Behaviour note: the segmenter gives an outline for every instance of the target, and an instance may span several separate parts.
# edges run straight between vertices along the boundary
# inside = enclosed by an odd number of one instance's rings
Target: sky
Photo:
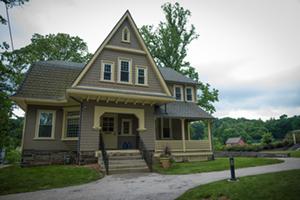
[[[188,46],[188,55],[186,59],[196,68],[200,76],[200,80],[219,90],[219,102],[215,104],[216,108],[215,117],[225,117],[259,119],[277,118],[283,114],[291,116],[300,114],[300,0],[187,0],[178,2],[186,9],[190,9],[192,15],[188,22],[194,25],[200,36]],[[45,34],[62,32],[81,37],[88,44],[89,52],[94,52],[105,38],[124,12],[129,9],[136,23],[140,27],[144,25],[156,25],[165,18],[160,6],[168,1],[154,0],[150,1],[136,0],[119,1],[113,0],[106,1],[102,0],[30,0],[30,2],[21,7],[16,7],[9,10],[11,19],[15,49],[23,47],[30,43],[31,36],[35,33]],[[0,40],[10,41],[7,26],[0,26]],[[2,16],[5,12],[4,5],[0,4],[0,11]],[[16,114],[22,114],[21,110],[16,110]]]

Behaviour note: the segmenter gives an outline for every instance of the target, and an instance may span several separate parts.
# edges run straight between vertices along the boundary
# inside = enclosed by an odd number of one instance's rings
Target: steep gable
[[[82,71],[74,82],[71,88],[90,89],[96,90],[99,89],[109,89],[129,91],[135,91],[148,94],[171,96],[170,92],[160,72],[148,50],[128,10],[126,12],[113,29],[95,53],[92,58]],[[119,64],[119,58],[127,58],[131,60],[131,72],[132,83],[126,84],[118,82]],[[108,61],[114,64],[112,72],[114,75],[110,82],[100,80],[100,75],[102,72],[102,65],[103,61]],[[148,85],[141,86],[136,83],[137,69],[138,66],[147,67]],[[126,42],[122,41],[122,33],[125,27],[130,34],[130,42]]]

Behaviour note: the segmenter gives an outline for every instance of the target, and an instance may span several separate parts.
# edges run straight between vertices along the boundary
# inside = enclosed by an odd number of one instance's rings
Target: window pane
[[[187,100],[189,101],[192,101],[192,89],[191,88],[187,88],[186,91],[187,95],[186,93],[187,96]]]
[[[78,117],[74,118],[67,119],[67,132],[66,136],[69,137],[78,137],[79,129],[79,117],[77,118]]]
[[[138,69],[138,83],[141,84],[145,84],[145,69]]]
[[[104,117],[103,120],[103,125],[102,130],[105,132],[113,132],[114,130],[114,118],[110,117]]]
[[[111,80],[111,73],[105,72],[104,73],[104,80]]]
[[[40,120],[38,136],[41,137],[51,137],[52,129],[53,113],[41,112],[40,115]]]
[[[123,82],[129,82],[129,62],[127,61],[121,61],[121,71],[120,80]]]
[[[129,73],[127,72],[121,72],[121,81],[124,82],[129,82]]]
[[[128,121],[123,121],[123,134],[129,134],[130,132],[130,122]]]
[[[104,64],[104,73],[103,71],[104,75],[103,73],[103,79],[106,80],[111,80],[112,69],[111,64]]]
[[[176,101],[177,100],[181,100],[181,88],[180,87],[176,87],[175,90]]]
[[[104,72],[111,72],[111,65],[109,64],[105,64],[104,67]]]

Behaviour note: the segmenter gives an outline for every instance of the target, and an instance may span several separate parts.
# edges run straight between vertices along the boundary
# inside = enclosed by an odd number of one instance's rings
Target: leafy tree
[[[163,67],[169,67],[183,74],[188,76],[194,80],[198,82],[199,96],[198,104],[202,107],[207,111],[211,113],[215,112],[215,108],[213,105],[214,102],[218,101],[218,90],[210,88],[210,85],[206,83],[202,83],[199,79],[199,75],[189,62],[185,60],[187,53],[187,47],[193,40],[197,39],[199,35],[197,34],[194,26],[192,25],[188,28],[188,19],[191,15],[190,10],[182,8],[178,2],[173,5],[171,3],[167,3],[161,6],[165,15],[165,22],[160,22],[157,28],[155,30],[153,25],[145,25],[140,28],[141,35],[142,35],[149,50],[153,56],[158,66]]]
[[[262,136],[261,143],[265,144],[269,144],[272,143],[273,139],[272,133],[268,132],[264,133]]]
[[[9,143],[11,136],[9,131],[11,130],[11,121],[10,117],[12,116],[12,105],[13,105],[9,98],[9,96],[13,91],[14,89],[11,83],[11,80],[15,78],[15,74],[11,68],[9,68],[4,64],[3,59],[3,54],[1,53],[0,56],[0,148],[1,148]],[[24,3],[28,1],[29,0],[0,0],[0,2],[4,3],[8,8],[14,8],[12,7],[23,5]],[[5,51],[9,50],[9,45],[4,41],[0,41],[0,48],[1,52]],[[0,24],[5,25],[7,24],[7,19],[4,17],[0,15]]]

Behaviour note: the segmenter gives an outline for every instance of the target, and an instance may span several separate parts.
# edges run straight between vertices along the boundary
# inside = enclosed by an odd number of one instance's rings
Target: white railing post
[[[182,136],[182,142],[183,152],[187,151],[186,150],[185,137],[185,130],[184,121],[186,120],[182,119],[181,118],[181,122]]]

